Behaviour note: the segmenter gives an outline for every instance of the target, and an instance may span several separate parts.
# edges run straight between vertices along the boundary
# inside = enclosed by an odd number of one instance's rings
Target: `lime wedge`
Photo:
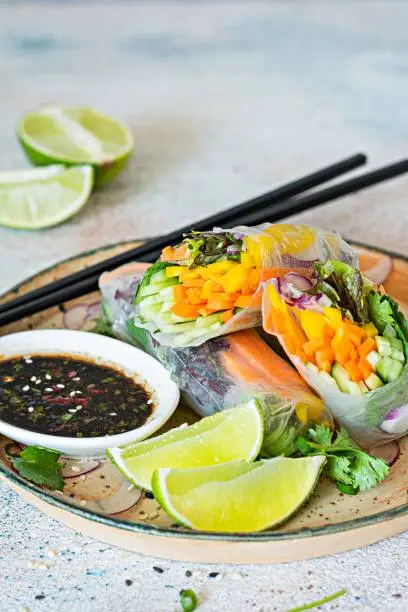
[[[281,457],[250,463],[243,461],[235,461],[215,466],[190,469],[174,469],[164,468],[155,471],[152,480],[152,487],[156,499],[172,518],[185,526],[203,531],[228,532],[253,532],[275,527],[290,518],[305,502],[313,491],[325,462],[325,456],[315,456],[296,459]]]
[[[261,409],[255,400],[245,404],[207,417],[190,426],[177,428],[159,436],[142,442],[114,448],[108,450],[108,455],[120,471],[133,483],[139,487],[150,490],[153,472],[158,468],[171,467],[192,467],[209,466],[238,459],[253,461],[259,453],[263,438],[263,417]]]
[[[77,213],[86,203],[92,191],[93,183],[93,166],[85,166],[66,169],[64,166],[51,166],[47,168],[32,169],[25,171],[0,173],[0,225],[18,229],[41,229],[59,224]]]
[[[36,165],[40,166],[58,163],[68,165],[89,164],[93,166],[95,171],[95,184],[102,185],[112,178],[118,175],[126,163],[133,149],[134,144],[132,135],[129,129],[120,122],[92,109],[75,107],[67,108],[56,106],[48,106],[24,115],[17,129],[18,136],[28,158]]]

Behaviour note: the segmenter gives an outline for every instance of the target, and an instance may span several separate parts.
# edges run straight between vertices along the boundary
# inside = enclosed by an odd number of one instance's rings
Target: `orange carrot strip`
[[[273,352],[254,330],[250,329],[229,334],[227,337],[230,347],[230,353],[234,352],[242,357],[249,365],[253,372],[260,372],[267,377],[269,384],[273,384],[281,396],[298,402],[303,398],[311,404],[311,410],[316,411],[316,415],[321,413],[323,405],[321,401],[299,375],[295,369]]]
[[[241,295],[241,296],[237,298],[235,302],[235,306],[240,308],[244,308],[248,307],[252,300],[254,296],[252,295]]]
[[[244,382],[254,385],[264,386],[270,384],[270,383],[264,373],[260,372],[255,369],[237,354],[233,351],[227,349],[220,353],[220,361],[225,368],[233,380],[237,378]]]
[[[225,310],[231,309],[234,305],[232,302],[224,300],[214,300],[210,301],[210,299],[207,303],[207,307],[216,311]]]
[[[360,357],[364,357],[370,353],[371,351],[376,349],[376,343],[374,339],[369,337],[359,346],[358,350]]]
[[[190,288],[185,291],[188,301],[193,305],[201,304],[205,304],[206,300],[201,298],[199,289],[194,288]]]
[[[359,359],[359,354],[356,348],[353,348],[350,352],[350,359],[355,362],[357,363]]]
[[[311,355],[315,353],[318,350],[324,347],[324,341],[322,340],[309,340],[303,344],[303,349],[307,355]]]
[[[321,363],[320,368],[320,370],[325,372],[330,373],[331,371],[331,365],[330,361],[326,360],[325,360]]]
[[[226,323],[228,321],[232,318],[233,314],[233,309],[230,309],[220,313],[220,317],[222,321]]]
[[[299,350],[301,350],[301,347],[298,342],[296,337],[293,333],[289,332],[282,335],[282,339],[284,343],[285,347],[285,348],[290,354],[294,354]],[[306,358],[306,354],[305,352],[305,356]]]
[[[362,373],[362,377],[365,379],[369,377],[373,370],[372,366],[371,365],[365,358],[361,358],[358,363],[358,367]]]
[[[335,359],[335,355],[333,350],[330,346],[326,348],[322,349],[316,351],[316,361],[317,365],[321,368],[321,364],[323,364],[323,362],[327,361],[331,364],[333,363]]]
[[[174,286],[173,287],[173,296],[175,303],[181,302],[185,299],[186,295],[185,289],[184,289],[183,285],[179,284]]]
[[[363,329],[357,325],[350,322],[346,322],[346,328],[348,332],[348,334],[353,333],[353,335],[357,336],[359,337],[361,341],[365,335],[365,333]]]
[[[210,308],[203,306],[205,307],[201,307],[198,309],[198,313],[202,316],[207,316],[211,314],[213,314],[218,311],[217,310],[209,309]]]
[[[185,279],[183,282],[183,286],[187,288],[199,288],[203,287],[205,282],[204,279],[198,278],[194,279]]]
[[[348,337],[352,344],[357,347],[360,346],[362,339],[360,334],[355,333],[354,329],[348,329],[347,332]]]
[[[351,360],[345,363],[345,368],[347,371],[352,381],[356,382],[361,381],[363,377],[361,372],[359,368],[355,362]]]
[[[273,310],[271,313],[272,324],[272,328],[275,333],[282,334],[286,332],[286,321],[285,317],[282,312],[277,310]]]
[[[325,325],[324,330],[324,337],[328,345],[330,342],[333,338],[335,334],[335,330],[329,325]]]
[[[211,292],[208,297],[208,301],[219,300],[230,302],[234,302],[238,298],[240,294],[237,292],[232,293],[228,293],[224,291],[225,292],[219,293],[213,293]]]
[[[175,314],[181,317],[186,318],[196,318],[199,314],[198,310],[199,310],[197,306],[191,305],[185,302],[178,302],[172,306],[171,311]]]
[[[336,360],[343,364],[344,362],[349,360],[350,356],[353,346],[349,340],[345,338],[336,346],[332,347],[335,353]]]
[[[308,359],[305,352],[303,350],[299,349],[297,351],[296,349],[296,354],[303,363],[305,363],[309,360]]]

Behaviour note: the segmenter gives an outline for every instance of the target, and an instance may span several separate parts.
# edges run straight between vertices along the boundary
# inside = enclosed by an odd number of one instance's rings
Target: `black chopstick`
[[[255,225],[266,222],[275,222],[285,217],[303,212],[329,202],[335,199],[347,196],[359,191],[397,177],[408,172],[408,159],[404,159],[399,161],[341,182],[320,190],[296,197],[289,201],[282,202],[272,207],[266,207],[259,211],[245,215],[236,219],[235,226],[244,225]]]
[[[408,171],[408,158],[359,176],[306,196],[295,198],[292,206],[285,202],[279,206],[265,209],[259,212],[255,218],[254,214],[240,217],[236,219],[236,225],[256,224],[266,222],[276,222],[293,213],[318,206],[339,197],[343,197],[358,191],[396,177]],[[81,296],[98,289],[99,272],[93,276],[81,280],[67,287],[63,287],[51,295],[45,295],[28,303],[19,305],[8,311],[0,313],[0,326],[4,325],[21,318]],[[153,248],[142,260],[153,262],[161,255],[161,249]],[[127,263],[136,259],[133,255],[135,250],[126,251],[127,259],[121,263]],[[108,264],[104,270],[112,270],[111,260],[107,260]],[[148,244],[155,242],[151,240]]]
[[[60,303],[55,301],[57,295],[67,295],[59,292],[66,288],[72,287],[72,297],[64,299],[73,299],[81,295],[79,287],[87,287],[85,280],[97,276],[132,260],[139,260],[152,261],[153,256],[156,260],[165,246],[181,241],[183,234],[190,232],[193,227],[197,231],[211,230],[215,226],[222,225],[226,227],[234,225],[237,217],[262,210],[266,206],[271,207],[325,183],[365,164],[367,160],[366,154],[358,153],[317,171],[281,186],[267,193],[223,211],[190,225],[186,226],[168,234],[151,240],[140,246],[103,261],[13,299],[0,305],[0,314],[13,311],[21,313],[26,313],[20,306],[33,303],[44,304],[48,303],[44,298],[49,295],[53,305]],[[37,311],[27,307],[27,315]],[[6,319],[0,318],[0,325],[5,324],[1,322]],[[19,318],[26,315],[20,313]],[[41,309],[49,307],[45,305]]]

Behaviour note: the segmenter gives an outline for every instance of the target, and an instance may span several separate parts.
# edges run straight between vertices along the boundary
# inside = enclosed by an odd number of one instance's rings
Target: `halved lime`
[[[312,493],[326,460],[324,456],[297,458],[280,457],[250,463],[243,461],[235,461],[215,466],[190,469],[174,469],[164,468],[155,471],[152,480],[152,488],[156,499],[172,518],[185,526],[204,531],[227,532],[253,532],[275,527],[288,519],[302,506]]]
[[[254,400],[245,404],[207,417],[190,426],[181,427],[145,441],[107,450],[108,455],[122,473],[134,484],[144,489],[151,490],[151,481],[153,473],[157,468],[172,467],[196,467],[213,465],[237,459],[254,460],[259,453],[263,438],[263,415],[258,403]]]
[[[93,166],[95,171],[95,184],[102,185],[119,173],[126,163],[133,149],[134,144],[132,135],[128,127],[118,121],[92,109],[77,107],[68,108],[57,106],[46,106],[34,112],[25,114],[17,127],[17,134],[27,156],[36,165],[42,166],[57,163],[68,165],[89,164]]]
[[[77,213],[86,203],[92,191],[94,174],[92,166],[81,166],[67,169],[63,166],[51,166],[46,168],[0,173],[0,225],[18,229],[41,229],[59,224]]]

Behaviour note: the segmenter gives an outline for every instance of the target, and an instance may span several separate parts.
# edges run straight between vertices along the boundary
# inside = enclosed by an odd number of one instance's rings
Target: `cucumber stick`
[[[380,336],[376,336],[375,341],[377,345],[377,350],[378,352],[382,357],[391,356],[392,350],[390,339],[386,337]]]

